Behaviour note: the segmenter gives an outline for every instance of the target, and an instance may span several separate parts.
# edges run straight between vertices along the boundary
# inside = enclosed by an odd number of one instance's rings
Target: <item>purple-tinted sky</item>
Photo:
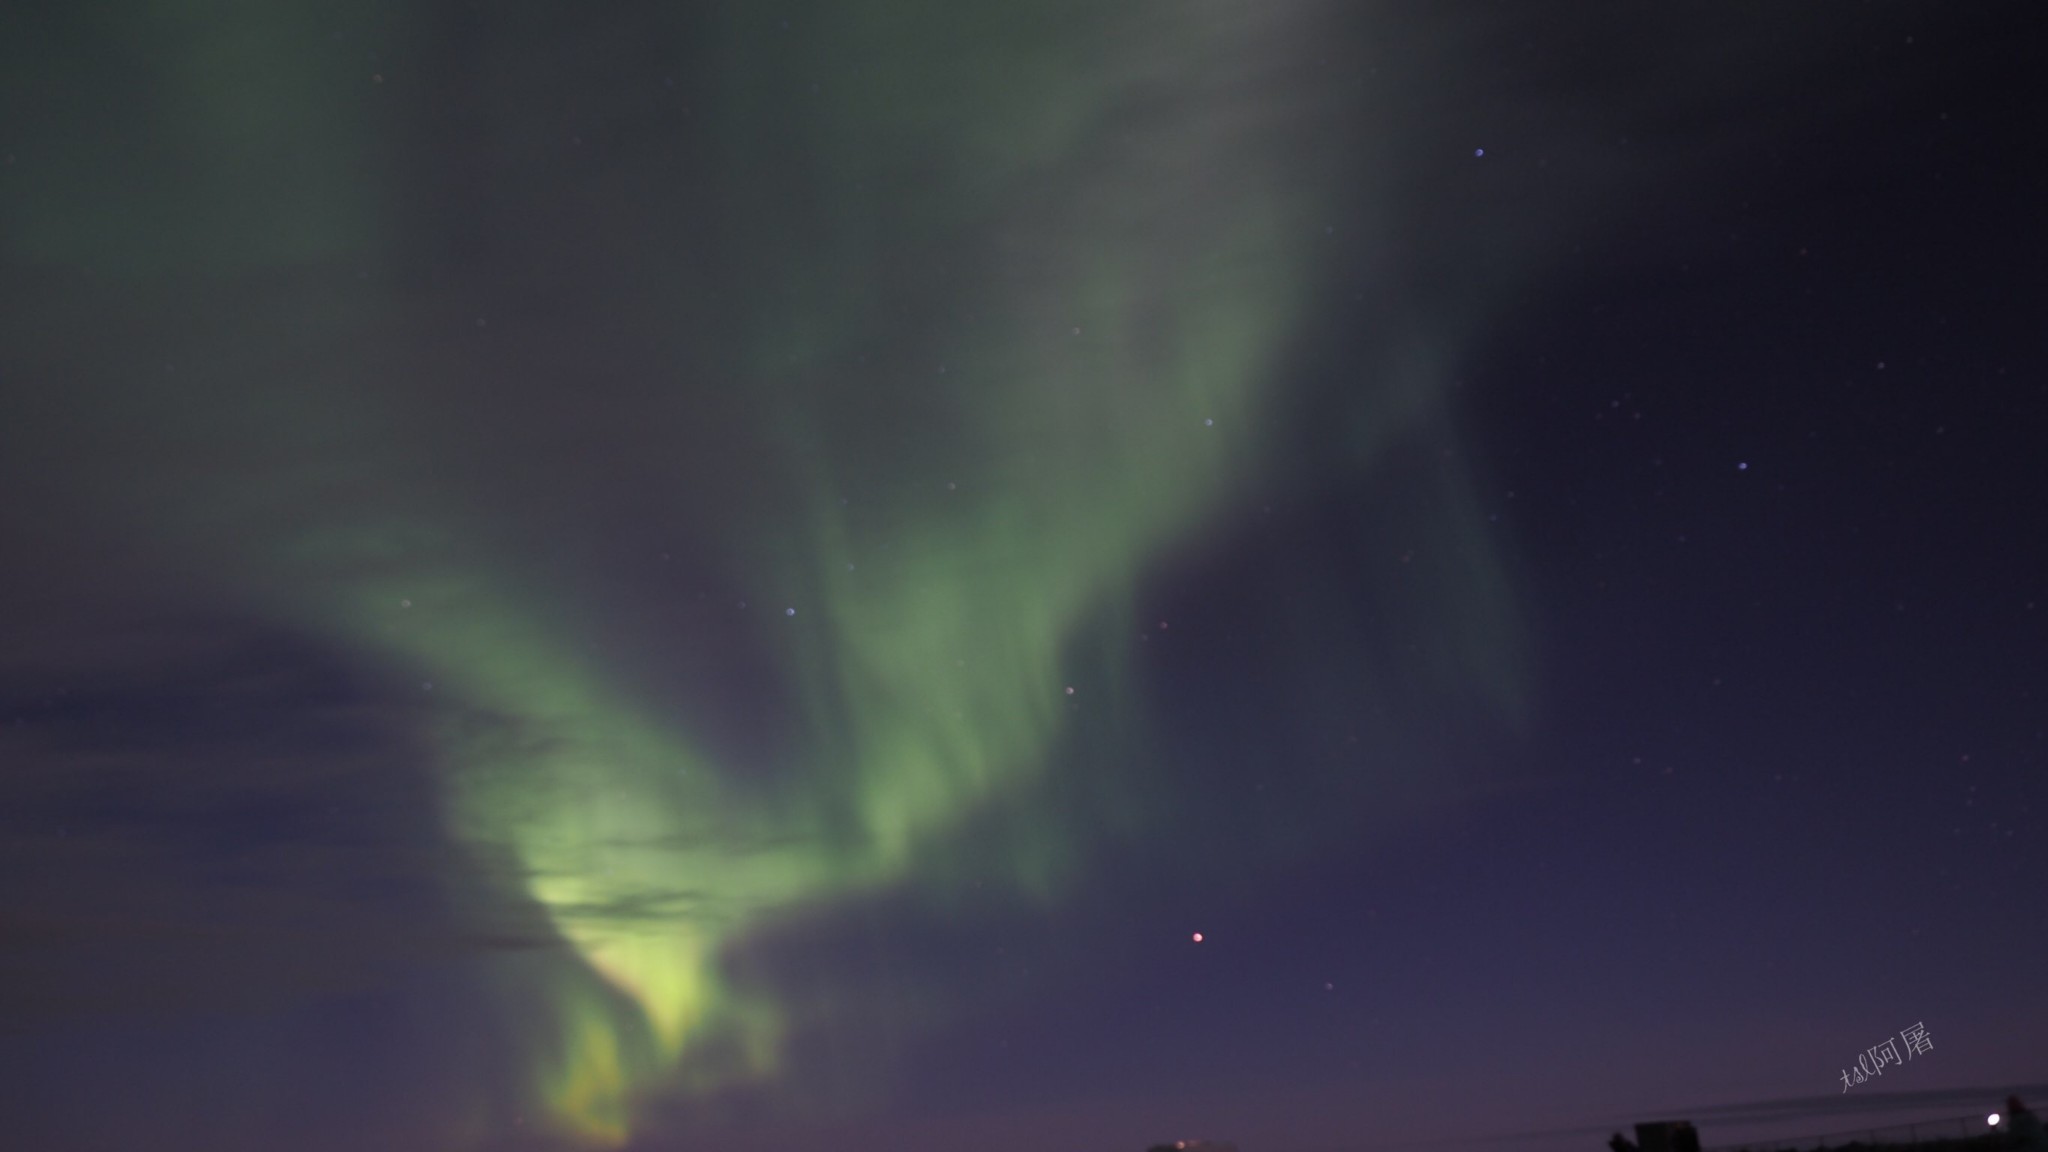
[[[1123,1149],[1207,1137],[1253,1152],[1595,1147],[1638,1120],[1691,1118],[1710,1145],[1988,1112],[2010,1091],[2048,1097],[2042,877],[2048,877],[2048,237],[2030,107],[2048,34],[2029,4],[1030,3],[984,13],[914,0],[832,5],[396,5],[237,13],[110,3],[24,6],[0,49],[0,1145],[44,1152],[243,1150]],[[1843,1091],[1858,1055],[1920,1023],[1934,1046]]]

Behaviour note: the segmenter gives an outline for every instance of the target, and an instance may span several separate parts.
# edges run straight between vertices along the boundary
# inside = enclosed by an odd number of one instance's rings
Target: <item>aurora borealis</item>
[[[1510,809],[1580,845],[1596,823],[1668,817],[1667,766],[1724,782],[1695,802],[1717,830],[1752,806],[1750,763],[1675,695],[1587,708],[1650,683],[1730,679],[1614,671],[1712,649],[1708,624],[1636,625],[1654,659],[1614,649],[1624,618],[1680,619],[1727,570],[1643,551],[1734,516],[1722,456],[1772,456],[1742,417],[1683,415],[1743,372],[1760,381],[1866,335],[1846,320],[1764,369],[1658,324],[1751,295],[1751,269],[1711,238],[1804,137],[1892,115],[1938,81],[1904,73],[1784,121],[1765,107],[1918,19],[1909,5],[1838,30],[1821,11],[1759,28],[1714,12],[1538,14],[1505,5],[930,3],[255,6],[109,2],[27,6],[0,45],[0,408],[6,568],[0,654],[0,963],[8,975],[0,1079],[32,1089],[0,1117],[30,1148],[585,1149],[1137,1146],[1163,1125],[1278,1125],[1244,1149],[1350,1147],[1425,1132],[1419,1110],[1499,1072],[1473,1038],[1557,1027],[1529,998],[1434,1013],[1469,1063],[1447,1059],[1403,1005],[1471,1003],[1470,988],[1563,987],[1567,940],[1618,931],[1602,912],[1680,888],[1633,863],[1522,846]],[[1480,1127],[1809,1091],[1772,1062],[1750,1079],[1657,1094],[1633,1071],[1574,1101],[1530,1081]],[[1577,389],[1577,406],[1671,421],[1652,457],[1692,480],[1572,479],[1604,458],[1528,398]],[[1999,1022],[1926,994],[1897,1007],[1964,1049],[1940,1087],[2026,1077]],[[1976,661],[2019,669],[1977,727],[2010,804],[2038,795],[2016,741],[2039,654]],[[1566,1032],[1629,1053],[1663,1002],[1631,976]],[[1892,999],[1827,1001],[1808,982],[1786,1052]],[[1690,486],[1670,503],[1597,515],[1566,494]],[[1725,270],[1697,305],[1643,285],[1680,264]],[[1904,765],[1869,793],[1882,825],[1927,778]],[[2026,651],[2006,622],[1916,648]],[[1981,897],[2026,869],[2003,855],[1962,866]],[[1721,909],[1754,882],[1737,863],[1688,905]],[[1584,589],[1609,578],[1642,600],[1589,609]],[[1504,939],[1519,958],[1438,986]],[[1522,892],[1557,861],[1575,896]],[[1831,802],[1817,792],[1770,818],[1798,826]],[[1755,231],[1817,229],[1790,206]],[[1553,901],[1535,937],[1500,926]],[[1783,622],[1756,618],[1729,635],[1785,638]],[[1358,1063],[1373,1033],[1413,1042]],[[1984,347],[2014,339],[1987,308]]]

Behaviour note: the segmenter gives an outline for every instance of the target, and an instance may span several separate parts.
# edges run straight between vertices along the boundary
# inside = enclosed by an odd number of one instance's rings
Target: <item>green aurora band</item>
[[[1102,121],[1146,88],[1175,82],[1111,60],[1072,57],[1038,25],[978,32],[1003,58],[944,60],[949,43],[902,62],[930,8],[837,15],[813,36],[870,67],[834,70],[835,52],[774,68],[774,43],[740,40],[731,74],[744,102],[808,72],[844,99],[821,103],[810,147],[816,187],[899,187],[906,154],[943,144],[949,154],[916,196],[916,236],[874,235],[882,203],[838,207],[834,226],[766,260],[764,294],[785,285],[794,306],[763,325],[746,384],[778,398],[780,468],[802,495],[772,548],[803,615],[787,620],[786,666],[800,684],[802,787],[784,804],[744,803],[680,731],[614,704],[614,687],[566,672],[560,649],[503,623],[535,618],[540,603],[478,613],[417,633],[408,653],[465,695],[544,733],[515,773],[503,771],[503,749],[449,746],[467,836],[510,843],[558,928],[640,1012],[626,1022],[591,1005],[571,1010],[544,1087],[559,1116],[596,1139],[624,1135],[632,1091],[676,1065],[702,1081],[772,1071],[781,1021],[775,1007],[720,985],[720,948],[779,913],[895,882],[936,862],[960,820],[1028,784],[1058,733],[1064,699],[1062,655],[1081,621],[1129,592],[1145,560],[1212,510],[1251,453],[1243,431],[1287,337],[1303,270],[1285,235],[1305,233],[1257,119],[1232,120],[1245,78],[1228,57],[1239,22],[1177,22],[1154,67],[1220,66],[1211,103],[1114,141]],[[886,320],[859,312],[893,274],[891,244],[921,239],[972,247],[993,263],[975,271],[987,307],[920,349],[974,392],[920,469],[872,507],[837,498],[889,466],[898,445],[861,427],[876,381],[845,373],[858,334]],[[365,590],[357,630],[389,614],[402,588]],[[1034,852],[1015,860],[1017,883],[1044,885],[1051,862]],[[924,397],[912,394],[893,406],[914,421]],[[986,219],[992,206],[1021,200],[1029,207]],[[694,1049],[723,1055],[708,1065],[687,1060]],[[1104,34],[1104,54],[1130,45]],[[474,605],[477,588],[447,598]]]
[[[162,572],[433,684],[431,732],[457,840],[505,866],[581,961],[552,967],[528,1054],[532,1094],[570,1139],[611,1146],[631,1137],[637,1100],[773,1074],[791,1019],[772,998],[729,982],[720,960],[737,941],[807,909],[943,872],[967,820],[1028,798],[1075,707],[1116,697],[1115,664],[1082,678],[1090,624],[1122,619],[1147,567],[1223,513],[1266,452],[1260,431],[1310,294],[1333,169],[1304,142],[1307,96],[1284,72],[1320,32],[1313,7],[1201,0],[1164,11],[1059,3],[1006,14],[894,0],[794,8],[787,27],[743,12],[666,31],[706,71],[689,89],[708,110],[684,179],[712,189],[728,239],[714,282],[658,228],[606,236],[650,275],[606,304],[631,331],[688,330],[702,349],[647,390],[616,450],[637,462],[656,511],[750,595],[752,638],[788,692],[774,788],[750,781],[585,639],[605,586],[574,563],[531,564],[534,538],[575,547],[575,507],[612,491],[564,474],[562,493],[529,509],[491,476],[544,452],[413,400],[440,353],[381,357],[376,347],[416,339],[416,307],[382,294],[408,229],[403,150],[379,142],[431,106],[417,53],[387,51],[376,79],[299,14],[244,4],[203,19],[174,2],[141,6],[120,50],[142,63],[146,117],[19,149],[51,177],[6,203],[11,257],[50,269],[93,266],[117,313],[168,313],[153,336],[215,370],[173,382],[134,371],[47,404],[112,407],[146,435],[132,480],[99,480],[91,499],[149,544]],[[1009,889],[1049,900],[1079,862],[1051,825],[1005,848]],[[569,200],[658,224],[657,165],[627,159]],[[249,298],[234,333],[181,328],[178,296]],[[536,142],[506,133],[488,142],[508,198],[542,166]],[[473,61],[487,91],[513,92],[544,65],[486,48]],[[123,141],[161,160],[143,208],[132,205]],[[420,35],[394,7],[350,42],[405,44]]]

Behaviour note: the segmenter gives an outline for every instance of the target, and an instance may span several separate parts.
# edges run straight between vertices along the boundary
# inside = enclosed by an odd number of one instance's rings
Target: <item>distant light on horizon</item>
[[[1994,1112],[1987,1117],[1987,1125],[1995,1127],[2000,1124],[2001,1118],[2000,1114]]]
[[[1200,943],[1204,941],[1204,935],[1200,932],[1194,932],[1192,935],[1192,941],[1195,943]]]

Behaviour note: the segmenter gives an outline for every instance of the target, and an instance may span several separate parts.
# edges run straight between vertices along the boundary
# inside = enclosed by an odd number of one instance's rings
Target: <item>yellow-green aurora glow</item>
[[[721,958],[764,925],[942,867],[963,822],[1029,792],[1076,708],[1115,696],[1115,665],[1087,656],[1089,623],[1120,620],[1147,566],[1232,507],[1254,465],[1306,296],[1317,290],[1329,165],[1303,128],[1330,118],[1284,70],[1319,33],[1312,4],[959,6],[894,1],[789,6],[786,23],[745,12],[631,32],[680,60],[696,147],[679,157],[637,151],[563,116],[523,136],[482,117],[437,130],[437,63],[426,48],[342,59],[303,18],[255,5],[210,19],[161,3],[132,25],[149,122],[111,126],[164,152],[154,219],[121,212],[104,156],[74,147],[72,190],[12,202],[13,257],[53,268],[95,265],[111,298],[184,292],[247,297],[238,330],[155,332],[172,357],[211,364],[175,378],[139,372],[60,400],[152,430],[130,476],[105,480],[97,509],[153,543],[166,572],[420,680],[454,837],[512,877],[578,958],[548,969],[546,1004],[520,1008],[531,1093],[562,1133],[601,1146],[629,1139],[640,1099],[773,1074],[790,1020],[774,998],[732,979]],[[718,586],[780,696],[744,726],[776,729],[749,764],[592,639],[629,632],[580,523],[626,517]],[[441,241],[414,202],[446,193],[459,219],[499,212],[507,299],[552,276],[589,316],[560,322],[570,344],[535,364],[552,303],[508,322],[399,272]],[[1075,858],[1055,826],[1015,843],[992,880],[1046,898],[1071,881]],[[493,52],[489,37],[460,63],[480,91],[531,111],[551,62]],[[413,184],[407,150],[434,148],[440,130],[493,175],[453,194]],[[567,229],[639,279],[587,288],[548,230]],[[360,39],[399,46],[429,40],[396,6]],[[616,369],[605,341],[661,350],[672,370]],[[617,474],[554,468],[556,450],[596,443]],[[547,166],[607,149],[611,158],[564,179]],[[464,342],[494,339],[521,351],[468,355]]]
[[[763,276],[790,299],[789,313],[765,317],[744,386],[773,393],[783,423],[755,466],[778,471],[798,497],[766,531],[786,596],[750,607],[776,627],[796,693],[798,786],[774,802],[734,793],[685,729],[639,706],[528,621],[546,617],[544,601],[500,602],[486,574],[417,601],[390,641],[462,700],[519,720],[520,747],[444,740],[465,836],[510,844],[557,927],[637,1011],[623,1015],[587,999],[564,1007],[565,1034],[544,1054],[542,1089],[565,1124],[600,1141],[625,1135],[634,1091],[676,1073],[699,1082],[773,1071],[781,1022],[776,1007],[721,983],[720,948],[779,912],[900,880],[936,852],[961,819],[1030,781],[1057,735],[1067,701],[1061,659],[1079,622],[1126,597],[1144,561],[1222,501],[1255,448],[1246,421],[1274,379],[1306,270],[1289,233],[1307,234],[1266,131],[1272,117],[1242,111],[1245,62],[1231,60],[1245,18],[1176,24],[1153,50],[1159,69],[1203,61],[1217,91],[1156,121],[1117,122],[1145,93],[1182,83],[1129,60],[1063,59],[1071,40],[1003,58],[1026,73],[1001,79],[940,41],[912,66],[891,66],[930,11],[828,16],[839,23],[820,39],[868,38],[862,69],[833,69],[830,54],[806,60],[842,98],[819,105],[811,179],[828,188],[890,185],[904,153],[944,147],[914,199],[929,218],[899,224],[910,236],[875,236],[880,203],[855,209],[803,250],[765,251]],[[877,430],[870,404],[915,413],[923,388],[886,398],[841,337],[888,321],[861,311],[899,271],[886,240],[960,244],[986,262],[963,275],[978,308],[918,344],[923,374],[945,369],[971,396],[945,423],[951,443],[911,447],[928,471],[878,495],[844,499],[903,449]],[[747,91],[804,74],[763,64],[776,46],[739,38],[732,75]],[[395,580],[362,592],[351,634],[373,635],[407,591]],[[1012,861],[1018,885],[1052,884],[1059,862],[1028,855]],[[745,168],[765,142],[745,140],[726,163]],[[1104,53],[1133,47],[1105,32]]]

